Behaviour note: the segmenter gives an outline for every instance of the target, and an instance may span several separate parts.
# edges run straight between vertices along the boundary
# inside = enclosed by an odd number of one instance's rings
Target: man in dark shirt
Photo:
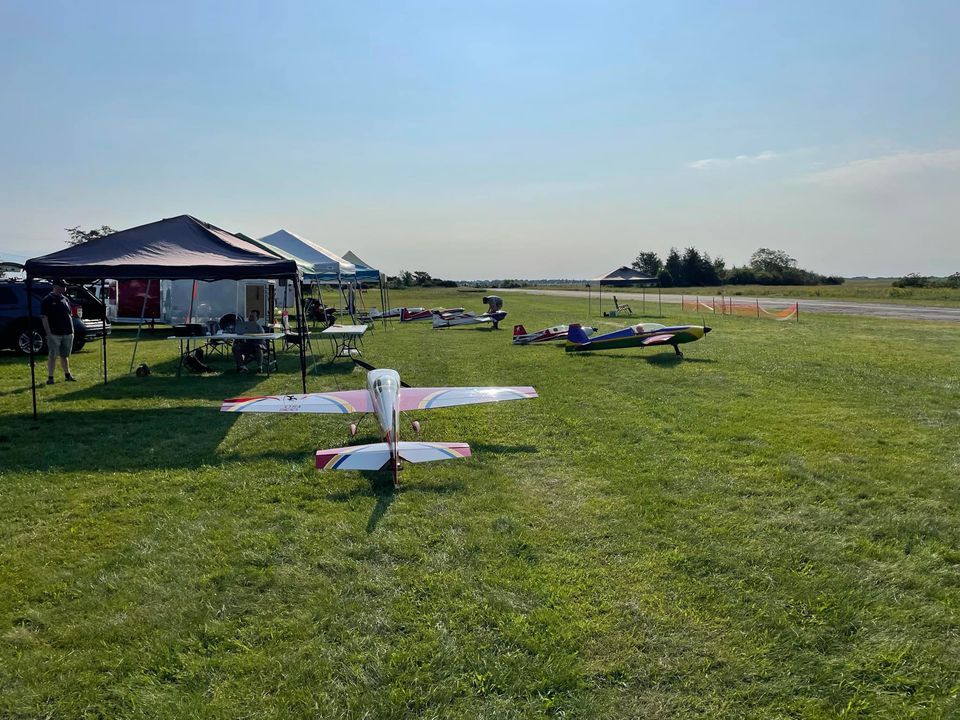
[[[62,280],[58,279],[53,282],[53,291],[41,300],[41,318],[46,336],[48,348],[48,373],[47,384],[51,386],[54,382],[54,370],[57,356],[59,356],[66,381],[74,381],[75,379],[70,370],[69,357],[72,351],[73,341],[73,325],[71,305],[70,301],[66,294],[66,283]]]

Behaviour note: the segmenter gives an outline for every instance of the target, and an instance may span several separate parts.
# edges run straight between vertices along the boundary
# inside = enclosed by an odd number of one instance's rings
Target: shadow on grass
[[[271,383],[278,373],[236,373],[232,368],[229,372],[197,374],[185,373],[179,378],[172,374],[164,374],[152,369],[153,374],[143,378],[127,374],[110,378],[107,383],[86,384],[74,391],[56,396],[53,401],[116,400],[128,399],[145,400],[156,398],[176,400],[190,399],[220,401],[227,398],[245,396],[250,389],[269,379]],[[283,390],[272,389],[268,392],[301,393],[302,389],[299,367],[293,371],[279,373],[284,380]],[[338,379],[353,372],[352,365],[327,366],[320,371],[319,378]],[[307,391],[329,391],[330,387],[317,388],[318,376],[308,372],[307,381]]]
[[[335,502],[347,502],[358,497],[372,497],[376,500],[366,526],[366,533],[372,533],[398,496],[408,493],[424,493],[447,494],[462,490],[463,484],[459,481],[437,485],[433,484],[403,485],[403,472],[401,468],[400,487],[394,489],[391,471],[357,471],[367,481],[365,485],[346,491],[328,493],[325,499]]]
[[[16,439],[2,444],[4,469],[34,471],[67,470],[71,472],[111,472],[196,467],[218,462],[221,444],[237,419],[237,414],[219,412],[217,406],[139,409],[111,409],[84,411],[63,411],[43,413],[36,423],[29,413],[0,416],[0,436]],[[302,453],[295,453],[295,459],[302,459]],[[264,453],[265,457],[277,457],[271,453]]]
[[[614,353],[603,351],[583,351],[578,353],[568,353],[571,355],[577,355],[589,357],[616,359],[623,359],[642,360],[650,364],[666,366],[675,366],[684,363],[716,363],[715,359],[691,357],[687,354],[682,358],[673,353],[659,353],[653,354],[629,353]]]
[[[536,453],[538,448],[532,445],[508,445],[480,443],[471,443],[471,451],[505,454]]]

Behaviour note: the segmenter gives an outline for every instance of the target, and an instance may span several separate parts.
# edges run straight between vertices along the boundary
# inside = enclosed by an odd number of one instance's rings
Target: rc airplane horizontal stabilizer
[[[667,326],[657,323],[643,323],[589,338],[579,324],[571,325],[568,332],[568,341],[565,347],[566,352],[584,352],[637,347],[646,347],[664,345],[671,345],[678,356],[683,357],[678,345],[691,342],[704,338],[712,329],[705,326],[686,325],[682,326]]]
[[[444,387],[406,388],[395,370],[374,368],[368,373],[366,390],[357,390],[230,399],[224,401],[220,409],[224,412],[307,413],[339,414],[356,413],[373,413],[380,427],[383,443],[317,451],[317,467],[323,469],[377,470],[387,467],[391,468],[396,485],[401,460],[413,463],[428,462],[470,456],[469,446],[464,443],[399,442],[399,415],[401,411],[436,409],[464,405],[536,398],[538,393],[531,387]],[[419,422],[413,422],[414,431],[419,432]],[[356,434],[356,425],[351,425],[351,434]]]
[[[568,325],[561,325],[555,326],[534,332],[528,333],[523,325],[514,325],[512,344],[522,345],[562,340],[567,339],[569,327]],[[585,334],[589,336],[595,333],[597,329],[590,327],[582,327]]]
[[[391,460],[391,445],[387,442],[347,447],[316,451],[316,468],[328,470],[374,470],[389,469]],[[401,460],[412,463],[421,463],[463,458],[472,456],[469,445],[465,443],[438,443],[401,441],[396,444],[396,450]]]

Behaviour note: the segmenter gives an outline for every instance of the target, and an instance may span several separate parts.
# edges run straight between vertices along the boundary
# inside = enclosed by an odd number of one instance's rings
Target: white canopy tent
[[[257,239],[258,243],[274,252],[278,251],[285,255],[294,257],[311,264],[312,272],[304,279],[308,281],[307,287],[317,287],[321,284],[336,285],[345,305],[349,308],[352,316],[353,311],[344,288],[352,283],[356,275],[356,266],[333,252],[305,238],[284,229]],[[322,304],[322,293],[320,299]]]
[[[329,250],[321,246],[284,229],[280,229],[274,233],[258,238],[258,242],[269,245],[290,255],[312,264],[313,268],[312,278],[319,282],[339,283],[352,280],[356,274],[356,269],[355,265]]]

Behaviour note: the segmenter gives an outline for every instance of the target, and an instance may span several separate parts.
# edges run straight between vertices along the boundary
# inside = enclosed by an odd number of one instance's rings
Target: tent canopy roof
[[[354,252],[348,251],[342,257],[351,263],[355,266],[357,279],[362,280],[369,280],[378,281],[381,275],[381,271],[374,268],[360,259]]]
[[[226,231],[187,215],[181,215],[121,231],[43,256],[27,260],[25,268],[30,277],[64,277],[81,280],[108,278],[115,279],[186,279],[207,280],[297,277],[298,271],[295,261],[277,257]]]
[[[659,280],[655,277],[643,274],[633,268],[626,266],[622,266],[605,275],[592,279],[592,282],[597,282],[601,284],[640,284],[644,283],[649,284],[656,284]]]
[[[344,278],[353,278],[356,271],[355,266],[338,255],[321,246],[284,229],[281,229],[271,234],[262,237],[257,240],[309,262],[314,266],[314,279],[335,280],[339,277]]]
[[[280,258],[292,260],[296,263],[303,277],[307,279],[312,278],[315,274],[314,265],[311,263],[293,254],[271,245],[270,244],[250,237],[240,232],[236,232],[236,236],[253,244],[270,254]]]

